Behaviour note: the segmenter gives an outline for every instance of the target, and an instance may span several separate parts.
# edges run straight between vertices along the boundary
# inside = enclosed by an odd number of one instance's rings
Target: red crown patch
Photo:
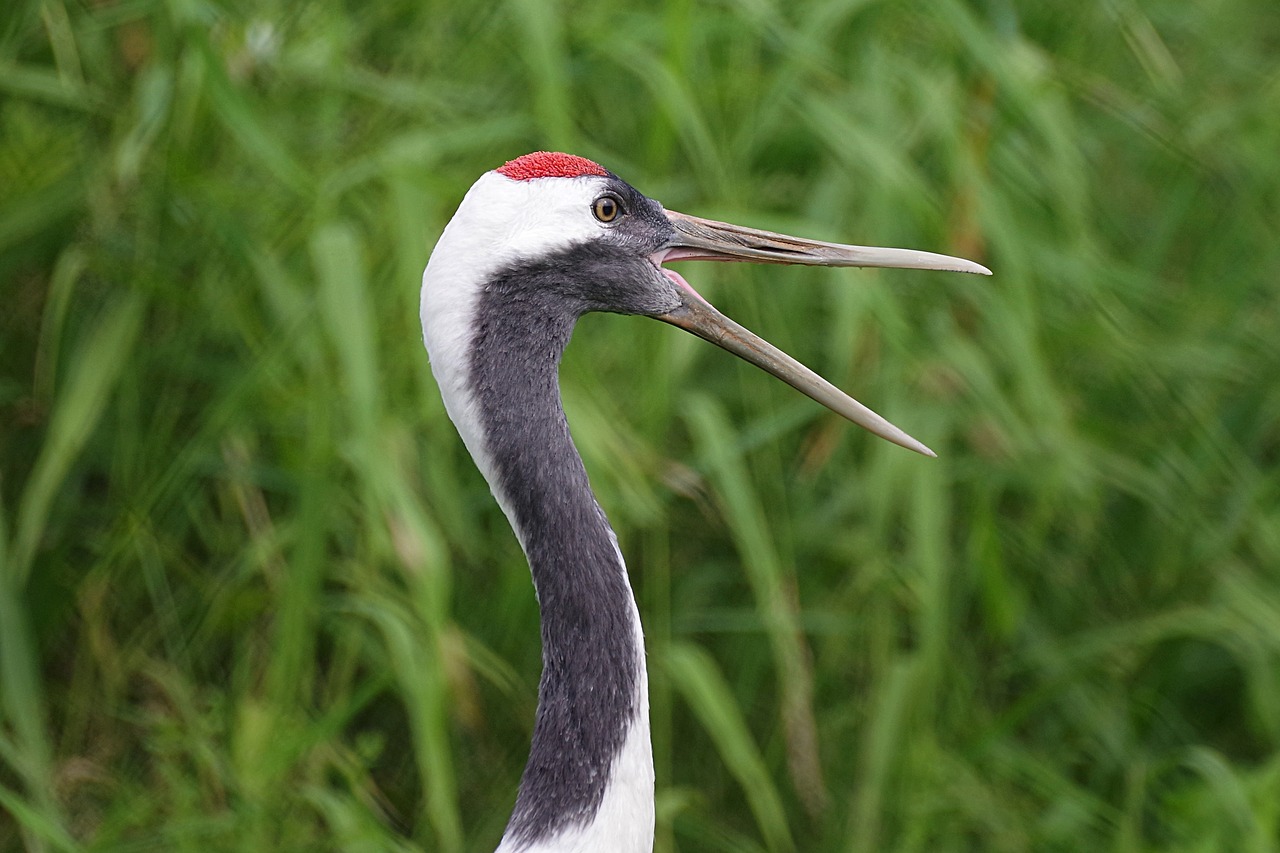
[[[569,178],[585,176],[607,176],[608,172],[598,164],[580,156],[562,153],[540,151],[521,156],[506,163],[495,171],[513,180],[523,181],[541,178]]]

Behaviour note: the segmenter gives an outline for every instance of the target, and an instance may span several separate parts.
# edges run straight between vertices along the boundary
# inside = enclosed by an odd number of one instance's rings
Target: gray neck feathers
[[[641,659],[630,588],[608,524],[591,490],[583,463],[573,443],[560,400],[557,366],[580,312],[557,301],[560,291],[549,269],[527,268],[504,271],[490,279],[476,307],[469,377],[495,481],[490,484],[500,495],[527,554],[540,606],[543,661],[538,708],[530,754],[505,837],[528,844],[590,821],[600,806],[610,775],[609,770],[637,713]]]

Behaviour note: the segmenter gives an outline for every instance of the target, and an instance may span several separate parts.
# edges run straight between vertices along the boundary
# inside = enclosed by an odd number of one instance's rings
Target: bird
[[[605,168],[579,155],[540,151],[517,157],[482,175],[469,190],[435,244],[423,274],[420,309],[428,360],[448,415],[519,541],[529,566],[540,613],[542,665],[530,752],[497,853],[648,853],[654,839],[654,778],[643,632],[619,540],[596,499],[568,426],[560,395],[558,367],[578,319],[591,311],[648,316],[685,330],[758,366],[873,434],[930,457],[933,451],[780,350],[719,312],[667,263],[692,260],[943,270],[991,275],[989,269],[972,261],[921,251],[828,243],[704,219],[668,210]]]

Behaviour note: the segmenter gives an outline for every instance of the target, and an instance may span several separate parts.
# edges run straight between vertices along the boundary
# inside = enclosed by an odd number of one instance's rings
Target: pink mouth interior
[[[663,261],[669,259],[669,256],[676,254],[679,250],[662,253],[651,258],[655,265],[662,274],[670,280],[703,302],[709,304],[707,300],[694,288],[687,281],[680,273],[662,266]]]
[[[681,287],[702,299],[701,295],[693,288],[681,274],[673,270],[665,268],[659,268],[661,273]]]

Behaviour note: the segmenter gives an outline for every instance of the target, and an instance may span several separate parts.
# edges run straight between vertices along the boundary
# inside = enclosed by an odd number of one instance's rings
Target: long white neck
[[[447,410],[513,528],[528,559],[540,605],[543,663],[533,740],[514,810],[498,851],[649,853],[653,840],[653,772],[643,640],[637,607],[615,536],[596,501],[568,429],[560,399],[557,369],[577,317],[557,315],[553,306],[538,303],[540,288],[521,278],[518,269],[489,269],[482,287],[443,287],[463,274],[438,247],[424,275],[422,312],[426,344]]]

